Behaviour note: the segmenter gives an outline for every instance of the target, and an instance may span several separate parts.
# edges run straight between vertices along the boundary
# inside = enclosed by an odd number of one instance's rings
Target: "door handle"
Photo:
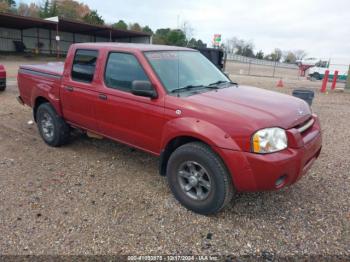
[[[107,96],[104,94],[99,94],[98,98],[99,96],[99,99],[103,100],[107,100]]]
[[[71,92],[75,91],[74,90],[74,88],[70,86],[65,86],[65,90]]]

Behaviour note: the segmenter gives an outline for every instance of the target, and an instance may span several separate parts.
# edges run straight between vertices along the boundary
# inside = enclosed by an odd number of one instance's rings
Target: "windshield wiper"
[[[214,86],[207,85],[209,86],[201,85],[188,85],[183,87],[177,88],[171,91],[171,93],[175,93],[183,90],[189,90],[199,88],[203,88],[218,89],[218,87]]]
[[[230,84],[237,85],[239,84],[229,81],[220,80],[218,81],[210,84],[207,86],[213,86],[223,84],[225,83]]]

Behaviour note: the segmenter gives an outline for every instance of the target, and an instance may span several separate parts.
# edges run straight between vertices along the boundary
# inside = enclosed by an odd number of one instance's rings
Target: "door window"
[[[72,71],[71,73],[72,79],[76,81],[89,83],[92,82],[94,76],[97,58],[98,56],[98,51],[94,50],[85,50],[79,49],[81,50],[77,50],[73,61]]]
[[[105,83],[107,87],[124,91],[131,92],[132,82],[135,80],[149,81],[147,76],[142,67],[134,55],[125,53],[110,53],[107,63],[105,73]]]

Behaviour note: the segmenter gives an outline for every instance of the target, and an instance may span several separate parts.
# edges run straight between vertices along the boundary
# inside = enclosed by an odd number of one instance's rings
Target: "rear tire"
[[[53,107],[48,103],[42,103],[38,108],[36,114],[37,125],[41,136],[45,143],[53,147],[58,147],[68,143],[70,135],[70,128],[68,124],[58,115]]]
[[[200,142],[192,142],[179,147],[171,154],[167,167],[167,177],[170,188],[176,199],[185,207],[197,213],[205,215],[213,214],[218,212],[228,204],[232,198],[234,190],[230,174],[220,157],[208,146]]]
[[[0,86],[0,91],[2,91],[0,92],[5,91],[6,87],[6,85],[2,86]]]

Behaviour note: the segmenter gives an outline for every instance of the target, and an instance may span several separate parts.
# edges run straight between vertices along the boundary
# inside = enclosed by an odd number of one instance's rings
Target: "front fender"
[[[189,117],[179,118],[173,119],[166,123],[163,131],[162,138],[162,149],[164,149],[169,142],[176,137],[187,136],[196,138],[212,146],[227,149],[238,151],[241,150],[237,144],[231,136],[223,130],[215,125],[206,121],[195,118]]]

